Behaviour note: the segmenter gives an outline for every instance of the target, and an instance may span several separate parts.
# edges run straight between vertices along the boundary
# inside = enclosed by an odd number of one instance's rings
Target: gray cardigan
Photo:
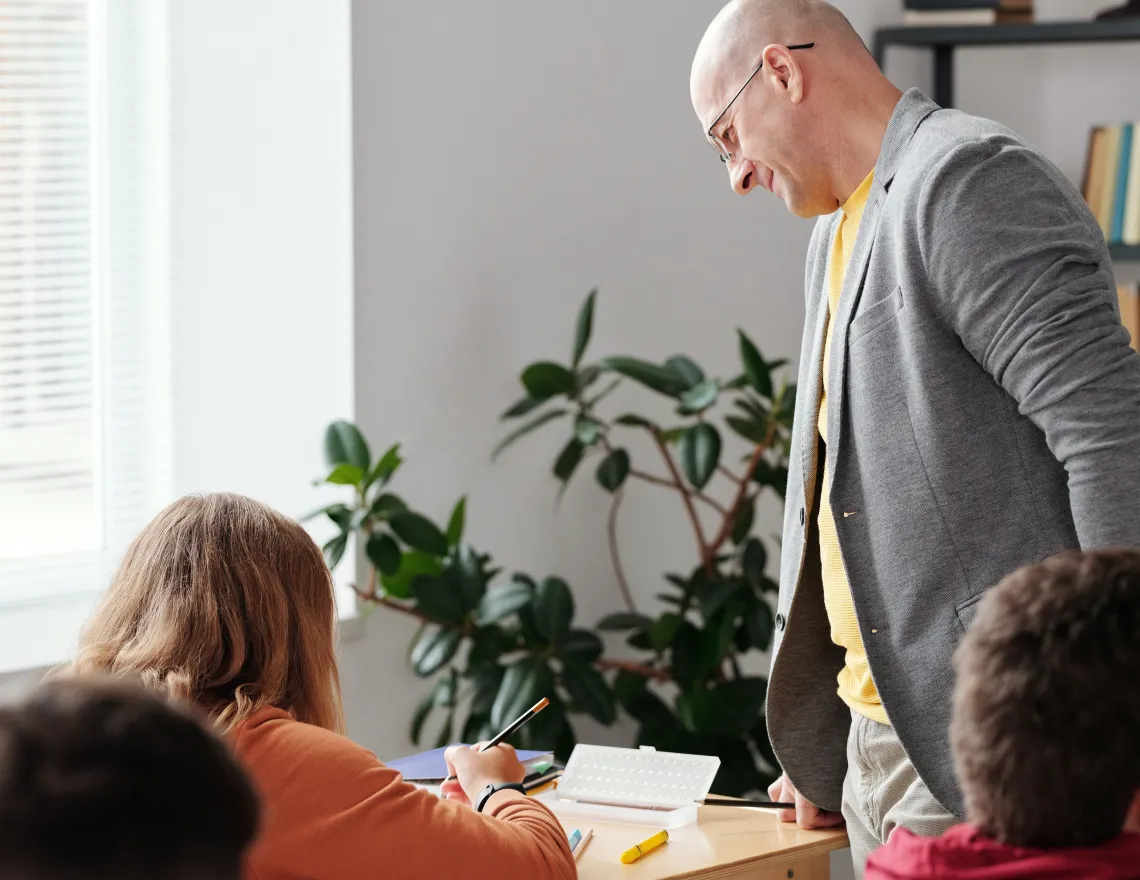
[[[1111,265],[1102,233],[1079,193],[1047,159],[1008,130],[992,122],[938,107],[914,89],[903,95],[889,123],[840,301],[830,361],[831,501],[864,646],[886,711],[920,776],[943,805],[960,816],[964,810],[948,747],[953,652],[984,592],[1010,571],[1068,548],[1140,544],[1140,360],[1121,325]],[[839,810],[850,714],[835,692],[844,654],[831,641],[823,601],[814,520],[818,510],[820,365],[827,310],[826,269],[836,214],[818,220],[807,256],[806,315],[785,517],[777,629],[766,713],[774,750],[790,779],[809,800],[826,809]]]

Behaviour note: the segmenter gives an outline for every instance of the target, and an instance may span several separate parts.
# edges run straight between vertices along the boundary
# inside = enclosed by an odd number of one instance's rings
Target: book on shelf
[[[986,26],[998,24],[1029,24],[1034,20],[1032,11],[1007,11],[992,9],[954,9],[956,10],[934,11],[904,10],[903,24],[910,27],[937,27]]]
[[[1090,132],[1082,185],[1082,192],[1108,243],[1119,245],[1140,245],[1140,134],[1137,130],[1138,122],[1094,127]]]
[[[1106,165],[1105,156],[1105,145],[1107,133],[1105,128],[1098,126],[1091,129],[1082,186],[1082,193],[1092,213],[1099,224],[1101,216],[1101,208],[1100,203]]]
[[[1118,149],[1119,156],[1112,195],[1112,212],[1108,240],[1110,244],[1122,244],[1127,201],[1127,195],[1131,161],[1134,125],[1128,124],[1121,127],[1120,141]]]
[[[1109,242],[1115,204],[1115,195],[1117,191],[1117,178],[1119,170],[1119,160],[1121,149],[1121,126],[1112,125],[1107,127],[1104,148],[1105,168],[1102,180],[1102,190],[1100,195],[1098,220],[1105,238]]]
[[[1140,351],[1140,283],[1118,285],[1118,296],[1122,322],[1129,332],[1131,339],[1131,345],[1133,349]]]
[[[1121,239],[1123,244],[1140,246],[1140,132],[1136,132],[1140,123],[1132,123],[1133,131],[1124,199],[1125,205]]]
[[[942,11],[972,9],[994,9],[999,8],[1009,10],[1033,10],[1034,0],[904,0],[904,8],[919,11]]]
[[[967,26],[1009,23],[1029,23],[1033,21],[1033,0],[905,0],[904,23],[909,26]]]

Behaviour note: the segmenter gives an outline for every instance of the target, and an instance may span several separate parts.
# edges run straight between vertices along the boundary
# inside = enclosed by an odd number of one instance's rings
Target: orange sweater
[[[252,777],[263,801],[262,831],[246,861],[246,880],[290,880],[294,878],[361,880],[437,877],[549,878],[574,878],[577,872],[564,829],[544,805],[511,790],[492,796],[482,814],[414,787],[370,753],[343,736],[295,720],[284,711],[267,708],[237,727],[231,736],[237,756]]]

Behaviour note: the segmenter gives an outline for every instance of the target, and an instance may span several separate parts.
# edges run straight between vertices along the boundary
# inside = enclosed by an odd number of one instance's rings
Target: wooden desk
[[[670,841],[630,865],[622,865],[619,854],[654,833],[654,828],[603,823],[593,820],[559,817],[566,829],[593,827],[594,836],[577,863],[581,880],[674,880],[678,878],[748,878],[752,880],[826,880],[830,877],[829,852],[848,846],[845,830],[804,831],[794,824],[778,822],[774,812],[766,810],[714,806],[700,808],[698,823],[670,831]]]

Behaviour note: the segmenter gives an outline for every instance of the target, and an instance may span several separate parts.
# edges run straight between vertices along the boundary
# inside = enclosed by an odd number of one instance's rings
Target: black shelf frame
[[[1111,244],[1109,247],[1110,256],[1117,262],[1140,262],[1140,245],[1131,245]]]
[[[932,49],[934,82],[932,99],[941,106],[949,108],[954,106],[954,79],[955,49],[960,46],[980,46],[1140,41],[1140,17],[1091,21],[1055,22],[947,27],[896,27],[878,30],[874,35],[873,52],[881,70],[884,66],[886,49],[891,46],[906,46]]]

